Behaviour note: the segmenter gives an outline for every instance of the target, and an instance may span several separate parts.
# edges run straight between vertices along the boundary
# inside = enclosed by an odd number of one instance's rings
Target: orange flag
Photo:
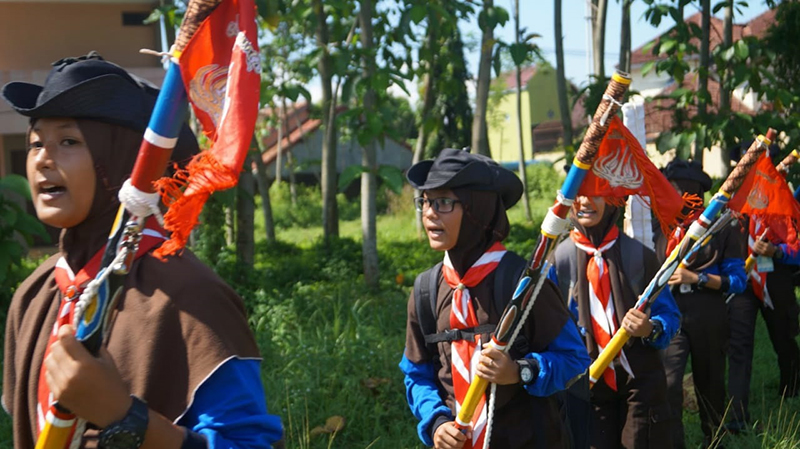
[[[595,161],[579,190],[578,195],[603,197],[611,204],[622,206],[627,195],[641,195],[649,198],[650,206],[666,235],[674,228],[683,216],[684,207],[694,207],[699,199],[693,197],[682,198],[648,157],[637,140],[623,124],[621,120],[616,116],[611,119],[610,126],[601,144]]]
[[[211,148],[198,154],[175,178],[161,179],[157,184],[169,209],[165,215],[165,228],[172,232],[171,238],[156,251],[157,256],[170,255],[183,248],[207,199],[214,191],[227,189],[236,185],[254,132],[260,94],[261,67],[255,16],[256,10],[253,0],[225,0],[204,20],[179,58],[179,64],[189,100],[205,134],[211,143]]]
[[[800,220],[800,205],[795,199],[791,189],[772,163],[766,151],[758,160],[745,179],[742,185],[729,203],[729,208],[736,211],[759,219],[770,229],[770,233],[789,245],[794,246],[798,244],[797,231]]]

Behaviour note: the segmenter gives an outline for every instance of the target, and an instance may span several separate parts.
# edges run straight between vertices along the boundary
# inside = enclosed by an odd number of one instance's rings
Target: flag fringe
[[[210,151],[203,151],[192,159],[185,169],[177,170],[174,176],[156,181],[156,185],[162,196],[162,200],[169,209],[164,216],[164,228],[171,232],[170,238],[154,252],[155,256],[162,259],[167,256],[176,254],[184,248],[192,230],[196,226],[200,214],[204,205],[212,193],[234,187],[238,180],[238,173],[231,171],[216,159]]]

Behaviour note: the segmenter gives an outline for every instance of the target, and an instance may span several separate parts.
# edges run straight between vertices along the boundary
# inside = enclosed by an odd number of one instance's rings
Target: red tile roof
[[[645,103],[646,131],[649,138],[653,138],[664,132],[669,131],[675,127],[674,118],[675,100],[661,97],[667,97],[677,89],[678,85],[674,83],[662,91],[659,97],[653,99]],[[709,78],[708,85],[708,89],[713,101],[708,106],[709,112],[717,112],[720,96],[720,86],[718,82]],[[735,97],[731,97],[731,108],[733,112],[739,112],[751,115],[755,112],[745,105]],[[696,78],[684,80],[683,87],[689,89],[696,90],[698,82]],[[693,117],[697,114],[696,107],[692,106],[686,109],[687,118]]]
[[[296,144],[303,142],[305,138],[319,129],[322,123],[321,118],[311,118],[308,103],[303,103],[291,108],[287,108],[288,125],[284,128],[281,143],[281,153],[285,154],[293,148]],[[262,161],[268,165],[277,159],[278,149],[278,129],[274,127],[269,129],[269,134],[262,140],[266,149],[262,155]],[[268,108],[260,110],[260,115],[266,118],[271,116],[275,112]],[[348,109],[346,106],[340,105],[336,109],[336,115],[340,114]],[[405,142],[396,142],[400,145],[410,151],[413,149]]]
[[[732,32],[734,41],[738,40],[746,36],[755,36],[760,38],[765,36],[769,27],[775,22],[775,10],[770,9],[745,24],[734,24]],[[710,19],[710,52],[723,42],[723,37],[724,21],[718,18],[713,16]],[[652,48],[644,49],[649,43],[643,45],[632,51],[631,58],[631,64],[634,65],[664,58],[652,54]],[[685,20],[686,23],[693,23],[701,27],[701,22],[702,14],[698,12]],[[695,46],[699,48],[699,41],[693,38],[690,42]],[[671,29],[654,40],[658,42],[663,35],[672,32]]]
[[[502,73],[492,81],[500,79],[504,81],[506,90],[516,89],[517,86],[516,81],[516,69],[513,69]],[[520,78],[522,86],[526,86],[528,82],[536,73],[537,69],[535,65],[521,68],[520,74]]]

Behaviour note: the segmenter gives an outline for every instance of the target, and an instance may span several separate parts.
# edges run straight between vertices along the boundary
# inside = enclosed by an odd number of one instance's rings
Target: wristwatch
[[[645,338],[649,341],[652,342],[656,340],[660,337],[663,332],[663,327],[662,322],[658,320],[650,319],[649,321],[652,327],[651,333]]]
[[[145,402],[137,397],[132,395],[132,404],[126,415],[122,419],[107,426],[99,433],[99,447],[103,449],[138,449],[143,443],[148,425],[149,408]]]
[[[519,366],[519,373],[521,381],[523,385],[529,385],[533,383],[538,375],[538,366],[535,366],[535,363],[528,359],[522,359],[515,361]]]
[[[702,272],[698,274],[698,278],[697,287],[703,289],[710,279],[706,273],[703,273]]]

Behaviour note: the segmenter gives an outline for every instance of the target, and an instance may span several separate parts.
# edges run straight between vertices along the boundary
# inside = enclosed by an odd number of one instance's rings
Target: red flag
[[[729,208],[736,211],[761,220],[770,230],[769,235],[776,237],[781,241],[793,246],[798,245],[797,232],[797,226],[800,221],[800,205],[794,198],[792,191],[773,165],[767,153],[765,151],[750,171],[739,189],[729,203]]]
[[[236,185],[254,132],[260,94],[261,70],[255,16],[255,3],[251,0],[225,0],[202,23],[179,58],[182,76],[189,99],[206,135],[211,143],[211,148],[198,154],[174,179],[161,179],[157,184],[169,209],[165,215],[165,228],[172,232],[171,239],[158,249],[157,256],[173,254],[183,248],[207,198],[215,191],[227,189]]]
[[[578,195],[603,197],[611,204],[621,206],[628,195],[640,195],[649,198],[650,206],[666,235],[674,228],[683,216],[685,207],[694,207],[699,199],[690,197],[682,198],[670,183],[648,157],[637,140],[623,124],[621,120],[615,116],[611,120],[608,130],[600,146],[596,159],[579,190]]]

